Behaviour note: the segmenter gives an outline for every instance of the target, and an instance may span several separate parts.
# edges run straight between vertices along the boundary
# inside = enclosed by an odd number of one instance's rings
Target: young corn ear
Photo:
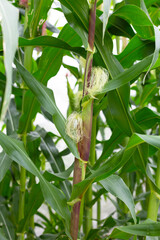
[[[77,113],[78,112],[73,112],[68,118],[66,124],[66,131],[67,135],[71,137],[77,144],[83,137],[83,123],[81,114]]]
[[[91,98],[95,98],[95,95],[102,90],[103,86],[108,82],[109,75],[107,70],[101,67],[96,67],[92,68],[92,69],[90,81],[90,86],[91,87],[87,88],[88,94],[89,94]]]

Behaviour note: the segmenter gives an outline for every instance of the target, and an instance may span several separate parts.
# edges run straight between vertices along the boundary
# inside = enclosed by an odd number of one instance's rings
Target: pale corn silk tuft
[[[66,124],[66,131],[67,135],[77,143],[83,138],[83,123],[81,114],[76,112],[73,112],[68,118]]]
[[[108,74],[107,70],[101,67],[95,67],[92,69],[90,82],[91,84],[89,88],[87,88],[87,91],[90,97],[91,98],[95,98],[96,94],[100,92],[101,91],[103,87],[108,81],[109,74]],[[83,131],[83,122],[81,113],[75,112],[73,112],[68,118],[66,124],[66,131],[67,135],[77,143],[82,140],[84,134]],[[75,106],[77,109],[79,104],[82,97],[82,91],[78,91],[76,95],[75,96]]]
[[[101,67],[93,67],[92,69],[90,82],[90,86],[91,87],[87,88],[88,94],[89,94],[91,98],[95,98],[95,95],[99,93],[107,82],[108,82],[109,75],[107,70]]]

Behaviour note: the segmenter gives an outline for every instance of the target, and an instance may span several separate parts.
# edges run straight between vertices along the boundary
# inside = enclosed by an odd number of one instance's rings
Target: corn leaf
[[[0,16],[3,34],[3,42],[4,56],[4,60],[7,78],[5,90],[3,103],[1,113],[1,119],[3,120],[9,106],[11,93],[12,89],[12,63],[14,58],[15,52],[18,46],[18,9],[17,9],[10,3],[6,0],[1,0],[0,3]]]

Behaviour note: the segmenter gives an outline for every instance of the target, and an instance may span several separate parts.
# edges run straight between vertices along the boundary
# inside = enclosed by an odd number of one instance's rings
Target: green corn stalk
[[[89,159],[90,149],[91,137],[92,127],[93,105],[93,100],[91,99],[88,101],[83,103],[82,105],[82,109],[83,131],[83,136],[82,140],[78,143],[78,150],[80,155],[80,159],[75,159],[74,174],[73,185],[78,183],[82,181],[84,179],[86,166]],[[97,1],[91,4],[91,6],[89,24],[88,46],[88,49],[86,62],[84,78],[83,96],[84,98],[87,94],[86,87],[90,87],[90,81],[92,66],[94,47],[95,22],[96,16],[96,3]],[[73,240],[77,240],[78,234],[80,209],[82,196],[81,195],[80,201],[76,202],[73,207],[71,214],[71,235],[73,239]]]

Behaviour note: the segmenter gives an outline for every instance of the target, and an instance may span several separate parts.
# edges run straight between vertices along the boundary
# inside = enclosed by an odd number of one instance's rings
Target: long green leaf
[[[145,58],[140,62],[134,65],[125,71],[121,73],[115,78],[114,78],[110,81],[104,85],[103,89],[96,94],[98,94],[105,93],[116,89],[119,88],[132,80],[137,78],[150,64],[152,60],[152,55]]]
[[[74,24],[74,29],[81,38],[84,46],[85,48],[86,50],[88,46],[88,35],[86,31],[84,31],[81,25],[80,23],[79,25],[79,22],[72,13],[73,12],[69,10],[69,9],[62,5],[62,8],[63,12],[65,15],[69,23],[70,21],[72,22],[73,20]]]
[[[138,123],[144,130],[149,129],[153,127],[158,123],[160,122],[160,114],[158,113],[153,112],[152,110],[146,107],[141,109],[135,114],[136,123],[137,121]]]
[[[124,68],[128,68],[137,60],[141,60],[145,58],[147,56],[153,53],[154,51],[155,45],[153,41],[145,40],[141,40],[136,34],[129,42],[125,49],[118,55],[116,57],[120,62],[122,64]]]
[[[135,122],[132,118],[129,109],[129,105],[130,89],[128,83],[123,86],[113,91],[108,92],[107,96],[108,98],[108,105],[113,119],[118,127],[130,137],[134,132],[144,133],[141,129]],[[102,35],[103,35],[102,31],[103,27],[102,28],[102,23],[99,18],[96,18],[95,40],[95,44],[99,53],[101,58],[109,72],[112,78],[116,78],[120,73],[124,71],[123,67],[121,65],[113,55],[112,50],[113,47],[111,38],[106,30],[104,41],[104,45],[102,47]],[[82,1],[78,0],[76,1],[70,0],[71,1],[65,0],[61,0],[59,1],[72,11],[75,18],[79,20],[79,24],[81,23],[83,26],[83,31],[88,30],[88,14],[89,10],[88,6],[87,1],[83,0],[83,7],[80,7]],[[143,172],[145,168],[144,164],[146,161],[146,155],[142,145],[137,147],[136,156],[137,162],[141,162],[141,168],[143,165]],[[134,6],[137,10],[135,11],[140,11],[143,16],[145,15],[145,21],[149,26],[143,30],[146,34],[146,29],[150,30],[150,27],[153,28],[152,24],[145,13],[142,10],[135,6]],[[71,18],[67,15],[66,17],[70,24],[74,27],[74,23]],[[142,31],[143,27],[139,30]]]
[[[134,37],[135,34],[132,28],[129,23],[125,20],[119,17],[114,15],[115,14],[113,14],[109,17],[108,22],[107,28],[110,34],[111,33],[113,35],[118,36],[122,36],[126,37],[130,39],[130,38]]]
[[[4,56],[4,60],[7,78],[4,96],[4,98],[1,115],[1,119],[3,120],[7,111],[9,105],[11,93],[12,85],[12,63],[14,58],[15,52],[18,46],[18,9],[17,9],[10,3],[6,0],[0,0],[0,15],[2,28],[3,34],[3,40]]]
[[[53,171],[55,173],[60,174],[56,176],[62,176],[63,178],[63,175],[61,175],[61,172],[65,172],[65,167],[63,161],[63,159],[59,156],[59,152],[56,147],[55,144],[52,139],[47,132],[43,129],[37,129],[37,133],[40,138],[41,138],[41,142],[40,146],[43,153],[46,158],[50,164]],[[68,200],[70,198],[70,194],[69,187],[68,187],[66,182],[65,181],[61,183],[63,186],[64,192]],[[68,183],[69,185],[69,182]]]
[[[157,83],[152,83],[154,84],[146,84],[144,87],[141,97],[140,102],[141,106],[143,106],[147,104],[148,104],[158,91]]]
[[[67,223],[67,227],[69,227],[69,222],[70,216],[69,211],[67,207],[66,199],[60,190],[53,185],[46,181],[34,164],[27,154],[22,143],[22,142],[19,141],[7,136],[1,132],[0,133],[0,144],[6,153],[12,160],[16,162],[34,175],[38,177],[40,181],[42,191],[45,199],[58,214],[63,218],[64,218]]]
[[[148,222],[144,223],[128,226],[117,227],[118,230],[119,228],[119,230],[133,235],[144,236],[160,236],[160,223],[158,222],[149,222],[147,223]]]
[[[104,142],[104,145],[102,153],[100,157],[96,162],[96,166],[98,162],[98,164],[99,164],[110,156],[113,150],[115,149],[116,145],[118,145],[122,139],[123,137],[124,139],[125,134],[122,133],[119,129],[120,128],[115,127],[111,136],[110,139]]]
[[[90,171],[92,172],[90,176],[88,177],[83,181],[79,183],[74,185],[71,197],[71,201],[76,198],[78,197],[85,192],[88,188],[90,184],[96,181],[100,181],[108,177],[115,172],[127,162],[132,156],[136,151],[146,151],[146,149],[140,148],[140,145],[142,145],[145,143],[147,143],[159,149],[160,149],[160,136],[154,136],[139,134],[133,134],[128,143],[125,149],[117,153],[112,157],[105,163],[101,165],[98,169]],[[146,169],[146,164],[145,159],[141,159],[144,169]],[[140,152],[140,156],[141,155],[144,152]],[[137,162],[140,158],[136,158]]]
[[[74,185],[71,197],[71,201],[76,198],[83,194],[86,191],[90,184],[94,182],[95,181],[99,181],[105,178],[106,178],[115,172],[121,167],[125,164],[122,157],[123,155],[123,151],[120,151],[112,157],[105,163],[98,168],[98,169],[94,171],[93,170],[91,175],[81,182],[77,184]]]
[[[37,37],[32,39],[19,38],[19,47],[30,46],[38,46],[49,47],[58,48],[71,51],[75,53],[80,55],[85,58],[86,54],[84,48],[80,47],[73,47],[71,46],[66,42],[65,41],[58,38],[56,38],[52,36],[39,36],[41,37]]]
[[[72,153],[78,158],[79,156],[78,151],[76,145],[70,138],[66,133],[65,128],[65,119],[57,107],[54,99],[53,92],[35,79],[16,59],[15,61],[15,65],[16,63],[17,68],[23,79],[27,85],[34,94],[44,109],[50,113],[53,117],[53,121],[57,129],[61,135]]]
[[[146,39],[150,39],[154,37],[154,30],[152,22],[150,20],[145,12],[137,6],[133,5],[125,5],[114,12],[115,15],[123,18],[131,23],[139,36],[142,38]]]
[[[49,47],[45,47],[45,48],[40,59],[38,67],[38,70],[34,75],[35,78],[45,85],[46,85],[48,80],[52,77],[56,75],[60,68],[62,62],[62,58],[66,51],[65,50],[61,48]],[[20,119],[19,129],[19,133],[22,133],[31,131],[30,126],[31,121],[33,120],[37,112],[40,111],[40,106],[35,96],[30,91],[25,93],[25,102],[29,102],[25,106],[24,111]],[[80,38],[76,33],[69,25],[70,24],[66,24],[61,31],[58,37],[58,38],[67,43],[71,46],[74,47],[78,47],[82,45],[82,42]]]
[[[100,181],[100,182],[104,188],[108,191],[113,195],[116,197],[117,197],[125,203],[129,209],[131,213],[135,223],[136,223],[136,220],[135,207],[132,195],[129,189],[122,179],[118,176],[116,175],[112,175],[105,179]]]

